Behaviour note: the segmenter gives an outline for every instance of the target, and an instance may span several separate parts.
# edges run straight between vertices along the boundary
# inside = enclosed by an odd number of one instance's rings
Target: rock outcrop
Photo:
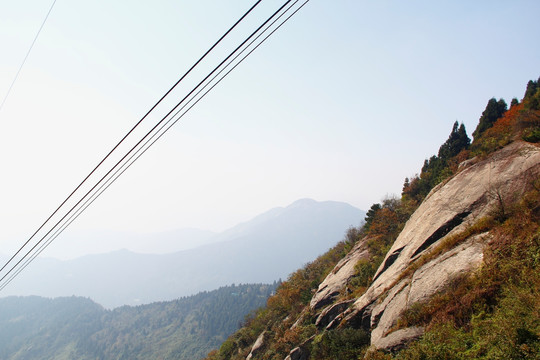
[[[393,332],[381,339],[377,342],[373,344],[374,348],[379,349],[384,349],[388,351],[393,352],[400,350],[404,348],[412,341],[423,335],[424,329],[420,327],[409,327],[411,328],[401,329]]]
[[[393,331],[400,315],[415,303],[425,301],[441,290],[454,278],[477,269],[482,263],[484,245],[490,233],[477,234],[461,241],[457,246],[449,246],[427,260],[414,271],[410,265],[454,235],[460,233],[486,216],[503,213],[508,203],[522,194],[530,184],[532,179],[540,174],[540,150],[536,146],[521,142],[515,142],[482,160],[476,159],[461,167],[459,173],[446,182],[435,187],[409,220],[391,248],[375,275],[372,283],[364,295],[357,299],[352,306],[329,323],[328,327],[334,327],[339,319],[342,326],[362,327],[371,332],[371,343],[376,348],[392,351],[422,334],[422,328],[401,329]],[[321,284],[310,305],[314,309],[328,301],[346,280],[333,280],[347,278],[337,274],[349,264],[344,258],[344,263]],[[347,275],[351,272],[343,270]]]
[[[367,259],[369,255],[367,245],[367,241],[359,241],[347,255],[337,263],[335,267],[319,286],[318,289],[310,301],[310,308],[313,310],[317,310],[332,303],[335,299],[345,287],[349,281],[355,274],[356,271],[355,266],[361,259]]]
[[[322,328],[326,327],[339,315],[349,307],[356,300],[352,299],[351,300],[347,300],[336,303],[325,308],[319,315],[316,320],[315,324],[318,328]]]
[[[289,355],[283,360],[307,360],[309,357],[309,352],[307,349],[307,345],[314,341],[314,336],[309,338],[297,347],[293,348],[290,352]]]
[[[297,347],[292,350],[291,350],[290,354],[283,360],[306,360],[308,359],[308,355],[302,348],[298,347]]]
[[[257,354],[261,352],[261,351],[264,347],[265,339],[266,332],[262,332],[259,336],[252,347],[250,352],[246,358],[246,360],[250,360],[254,358]]]
[[[459,165],[457,174],[434,188],[410,217],[375,273],[371,284],[362,296],[350,299],[354,294],[347,288],[357,274],[357,265],[364,260],[371,261],[368,244],[378,238],[365,238],[358,241],[353,248],[333,269],[319,285],[308,306],[302,304],[301,310],[288,315],[283,322],[287,325],[294,322],[290,329],[290,334],[297,334],[308,329],[303,327],[307,320],[314,320],[316,328],[308,328],[319,335],[325,331],[344,327],[361,328],[370,333],[371,351],[380,350],[394,352],[404,348],[424,333],[424,328],[417,326],[402,328],[398,322],[403,313],[417,304],[425,303],[446,289],[452,281],[458,281],[481,267],[484,260],[484,252],[494,235],[490,231],[495,219],[504,220],[509,206],[531,188],[540,175],[540,147],[519,140],[482,159],[471,159]],[[312,342],[318,335],[314,336],[292,348],[284,360],[307,360],[314,349]],[[265,346],[263,332],[253,346],[247,360],[255,359]]]

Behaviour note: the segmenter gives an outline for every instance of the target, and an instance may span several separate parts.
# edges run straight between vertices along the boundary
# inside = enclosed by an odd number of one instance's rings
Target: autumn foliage
[[[494,123],[492,127],[485,131],[479,139],[475,140],[472,146],[472,151],[474,155],[479,155],[484,156],[501,148],[513,141],[521,139],[531,142],[539,142],[538,133],[540,125],[540,111],[536,110],[527,110],[525,101],[512,107],[499,119]]]

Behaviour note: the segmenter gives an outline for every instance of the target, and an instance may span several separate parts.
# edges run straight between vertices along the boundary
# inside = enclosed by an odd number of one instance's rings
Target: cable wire
[[[1,273],[14,259],[31,241],[60,210],[73,196],[103,164],[118,148],[135,130],[164,99],[208,56],[208,54],[212,51],[221,43],[223,39],[227,36],[263,1],[259,0],[226,31],[180,78],[147,112],[109,152],[80,183],[39,227],[9,260],[0,269]]]
[[[54,0],[51,5],[42,23],[31,44],[21,64],[18,69],[14,78],[6,94],[3,99],[2,103],[0,105],[0,114],[2,110],[6,101],[10,94],[12,89],[18,78],[20,73],[26,62],[45,24],[51,13],[56,2],[56,0]]]
[[[108,177],[104,184],[103,184],[42,244],[41,243],[80,203],[83,200],[93,191],[95,187],[91,190],[28,252],[6,275],[0,279],[0,291],[8,284],[55,239],[74,221],[110,186],[136,161],[156,142],[173,126],[226,77],[250,55],[304,6],[310,1],[307,0],[298,8],[284,20],[225,73],[220,75],[230,66],[282,17],[297,4],[300,0],[296,0],[287,10],[280,15],[258,35],[206,84],[164,124],[133,154],[124,162],[125,157],[116,164],[111,170],[112,171],[121,163],[123,164],[108,178],[110,172],[101,179],[96,186],[100,184],[104,179]],[[202,84],[251,38],[255,34],[272,18],[282,10],[292,0],[289,0],[254,32],[201,82],[180,102],[136,145],[126,155],[128,155],[159,125]],[[28,258],[24,262],[2,285],[1,282],[39,245],[41,246]],[[212,85],[209,89],[202,93],[211,83]],[[214,84],[211,82],[220,77]],[[201,96],[197,98],[201,92]],[[193,104],[189,105],[193,100]]]

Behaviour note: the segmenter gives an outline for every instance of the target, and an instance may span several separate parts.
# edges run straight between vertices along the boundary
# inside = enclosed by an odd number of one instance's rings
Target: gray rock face
[[[340,314],[348,308],[354,301],[353,299],[350,300],[342,301],[327,307],[321,313],[316,320],[315,325],[320,328],[323,328],[327,326]]]
[[[410,289],[408,297],[408,306],[418,302],[424,302],[440,291],[449,280],[458,276],[466,273],[480,266],[483,259],[483,245],[489,236],[487,233],[471,237],[468,241],[445,253],[421,267],[414,273],[410,283]]]
[[[308,360],[310,353],[309,355],[309,350],[307,350],[307,348],[308,344],[312,343],[315,337],[314,335],[306,340],[301,344],[299,346],[292,349],[289,354],[284,360]]]
[[[412,279],[405,279],[392,288],[384,300],[373,308],[371,316],[372,344],[378,347],[385,342],[385,338],[401,314],[415,303],[426,301],[441,290],[450,280],[479,267],[483,257],[483,241],[487,235],[474,236],[466,242],[422,266],[413,274]],[[397,335],[393,335],[393,341],[397,341]],[[401,332],[409,335],[411,333]]]
[[[251,351],[250,352],[246,358],[246,360],[250,360],[260,352],[264,346],[264,340],[266,333],[267,332],[262,332],[259,336],[252,347]]]
[[[390,332],[400,315],[414,303],[425,301],[445,287],[450,280],[464,273],[474,271],[481,264],[483,257],[483,245],[490,234],[481,234],[470,238],[454,248],[448,250],[417,269],[412,275],[400,280],[402,273],[414,262],[450,236],[462,231],[483,217],[495,211],[504,210],[505,202],[523,193],[532,178],[540,173],[540,150],[535,146],[521,142],[515,142],[493,154],[488,159],[464,166],[458,174],[448,181],[435,187],[411,217],[398,237],[379,268],[369,289],[343,314],[338,317],[350,325],[361,326],[371,331],[371,344],[377,348],[390,350],[412,337],[421,335],[421,328],[403,329],[394,332]]]
[[[283,360],[306,360],[308,359],[308,355],[301,347],[297,347],[292,350],[291,350],[290,354]]]
[[[412,328],[402,329],[398,330],[381,339],[379,339],[374,343],[372,344],[375,348],[382,349],[393,352],[403,349],[407,344],[416,339],[422,335],[425,329],[418,327],[410,327]]]
[[[332,271],[319,286],[317,291],[312,298],[310,302],[310,307],[313,311],[319,309],[333,302],[340,292],[344,289],[348,282],[355,275],[355,267],[359,260],[368,258],[367,242],[364,240],[360,240],[353,248],[343,259],[339,261]]]

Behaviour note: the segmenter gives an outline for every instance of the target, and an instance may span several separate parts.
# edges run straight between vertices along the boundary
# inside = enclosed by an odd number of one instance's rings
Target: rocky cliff
[[[456,122],[450,137],[441,147],[438,155],[426,160],[420,176],[406,180],[401,198],[385,199],[382,204],[374,204],[368,213],[364,227],[350,230],[343,242],[330,251],[291,275],[268,301],[267,307],[248,320],[245,326],[206,359],[213,360],[261,359],[314,360],[365,358],[371,360],[392,359],[399,351],[399,359],[457,358],[538,358],[540,350],[540,112],[527,98],[515,105],[476,136],[472,144]]]
[[[358,296],[351,290],[355,278],[358,274],[358,264],[372,259],[369,242],[377,240],[368,235],[359,239],[318,284],[303,308],[288,307],[280,321],[281,333],[268,328],[257,334],[257,339],[247,347],[250,351],[246,359],[280,359],[280,355],[268,356],[269,350],[276,342],[289,340],[291,350],[283,359],[316,359],[329,357],[312,356],[324,341],[324,336],[334,331],[361,331],[369,337],[365,339],[345,341],[363,341],[373,349],[393,353],[424,334],[423,326],[401,326],[398,321],[406,311],[419,304],[425,303],[445,289],[453,281],[474,272],[482,266],[485,250],[493,236],[487,219],[504,217],[510,206],[531,188],[540,175],[540,146],[522,141],[516,141],[484,158],[477,157],[462,162],[456,174],[434,188],[409,218],[388,251],[372,278],[369,286]],[[309,265],[305,271],[295,275],[307,278],[312,270]],[[314,324],[316,331],[309,330]]]
[[[540,147],[519,141],[494,153],[486,159],[473,158],[461,164],[459,171],[454,177],[434,188],[410,218],[387,254],[374,276],[372,283],[363,295],[356,299],[336,301],[345,290],[349,280],[354,277],[358,261],[368,257],[367,238],[359,241],[349,253],[339,262],[318,287],[310,302],[310,309],[316,313],[315,324],[320,328],[350,327],[363,329],[369,332],[371,345],[376,349],[396,351],[423,334],[423,327],[396,328],[400,316],[414,305],[428,300],[447,286],[450,281],[479,268],[482,264],[484,247],[490,238],[490,231],[471,230],[489,216],[500,216],[508,205],[524,194],[540,174]]]
[[[462,165],[461,171],[448,181],[434,188],[419,208],[415,211],[398,237],[375,274],[373,282],[366,292],[344,311],[337,315],[327,326],[360,326],[371,332],[371,344],[377,348],[394,349],[422,334],[422,328],[408,328],[392,331],[400,315],[414,304],[425,301],[445,287],[453,278],[476,269],[482,264],[484,246],[490,237],[489,231],[484,233],[458,236],[488,215],[505,211],[504,207],[514,199],[520,197],[540,173],[540,149],[536,146],[521,142],[515,142],[483,160],[475,159]],[[335,280],[336,276],[333,271],[325,280],[314,297],[319,304],[332,297],[329,293],[321,299],[319,295],[328,287],[327,282],[334,286],[335,293],[344,283]],[[352,263],[338,264],[339,269],[350,268]],[[458,245],[447,240],[459,237]],[[353,256],[346,258],[353,262],[357,259]],[[321,312],[320,317],[324,315],[327,308]]]

